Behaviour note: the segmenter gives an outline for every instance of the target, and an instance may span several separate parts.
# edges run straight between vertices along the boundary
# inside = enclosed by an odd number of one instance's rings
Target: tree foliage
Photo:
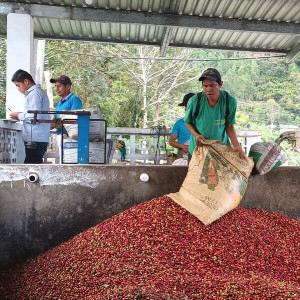
[[[234,95],[238,102],[237,117],[237,129],[243,130],[252,129],[263,130],[263,139],[271,141],[280,130],[279,124],[300,126],[300,74],[299,69],[300,61],[287,65],[282,57],[275,57],[268,59],[259,59],[260,55],[266,57],[266,53],[257,53],[226,51],[217,51],[194,49],[183,49],[169,48],[165,58],[159,57],[159,49],[155,47],[143,46],[107,45],[96,43],[53,41],[46,41],[45,67],[54,77],[64,74],[69,76],[73,81],[72,91],[77,94],[83,101],[84,107],[100,106],[104,117],[110,127],[151,127],[155,125],[165,125],[170,128],[176,120],[184,115],[183,107],[177,107],[185,94],[191,92],[198,92],[202,90],[199,75],[208,67],[216,68],[221,72],[223,83],[223,89]],[[5,96],[6,43],[5,39],[0,38],[0,96],[3,100]],[[54,90],[54,104],[59,98]]]
[[[296,63],[286,65],[282,58],[262,59],[255,59],[259,54],[230,51],[219,51],[176,49],[169,49],[166,59],[162,60],[159,56],[159,49],[155,47],[141,46],[107,45],[87,43],[48,41],[46,48],[46,54],[47,66],[53,75],[66,74],[71,77],[74,83],[73,89],[83,100],[85,106],[99,105],[110,126],[149,127],[159,124],[170,126],[184,112],[176,106],[181,100],[184,94],[190,92],[197,92],[202,89],[197,77],[205,68],[212,67],[217,68],[222,75],[223,88],[236,97],[238,101],[239,122],[238,126],[242,128],[251,126],[251,122],[262,122],[268,125],[272,122],[279,124],[299,124],[300,100],[299,92],[300,80],[299,68]],[[266,104],[269,99],[274,99],[273,106],[279,111],[274,121],[270,113],[270,105]],[[247,125],[245,116],[250,117]]]
[[[182,86],[187,86],[189,82],[195,79],[195,77],[190,77],[191,71],[195,68],[188,65],[187,60],[190,56],[190,51],[186,49],[172,51],[172,57],[176,57],[176,61],[169,60],[163,61],[158,59],[159,53],[159,49],[155,47],[142,47],[144,46],[132,47],[118,46],[114,48],[110,48],[110,54],[119,56],[120,62],[134,81],[135,83],[135,88],[138,92],[138,97],[142,112],[143,117],[142,124],[136,124],[145,127],[149,127],[149,124],[157,125],[166,118],[169,108],[173,106],[173,98],[175,89]]]
[[[6,88],[6,40],[2,37],[0,37],[0,71],[1,69],[0,76],[0,118],[5,118],[6,113],[5,108]]]

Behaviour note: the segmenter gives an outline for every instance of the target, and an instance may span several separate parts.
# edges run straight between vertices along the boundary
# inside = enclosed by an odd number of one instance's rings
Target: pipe
[[[143,182],[147,182],[149,179],[149,175],[145,173],[142,173],[140,176],[140,180]]]
[[[33,183],[35,183],[39,181],[39,177],[37,173],[31,172],[33,173],[29,173],[28,180]]]

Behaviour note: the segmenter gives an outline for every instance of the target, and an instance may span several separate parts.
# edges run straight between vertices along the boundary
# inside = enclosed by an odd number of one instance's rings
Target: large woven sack
[[[175,160],[172,164],[173,165],[188,165],[188,159],[186,158],[179,158]]]
[[[89,131],[89,141],[100,142],[98,141],[103,141],[105,137],[105,125],[104,121],[99,121],[99,119],[102,119],[102,113],[99,107],[95,106],[91,108],[82,109],[74,110],[77,111],[89,111],[91,114],[90,118]],[[64,124],[64,126],[67,132],[70,139],[74,139],[77,140],[78,138],[78,125],[76,124]],[[63,115],[63,110],[60,116],[62,120],[63,119],[77,119],[77,115]],[[93,119],[98,119],[95,121],[90,121]]]
[[[100,164],[100,163],[107,164],[112,164],[113,153],[116,148],[117,139],[106,139],[106,149],[103,141],[99,142],[89,142],[89,163]],[[64,139],[63,148],[63,163],[78,163],[78,141],[71,139]],[[104,154],[104,147],[106,152]]]
[[[287,143],[292,145],[292,149],[300,153],[300,130],[295,130],[297,131],[288,131],[281,133],[279,137],[275,140],[275,143],[279,144],[283,141],[285,141],[289,142]]]
[[[265,175],[273,169],[275,169],[280,166],[285,164],[288,159],[286,154],[279,144],[272,142],[258,142],[250,146],[249,157],[253,157],[255,165],[256,170],[258,171],[260,175]]]
[[[206,141],[203,146],[195,148],[192,158],[189,164],[187,175],[178,193],[172,193],[168,195],[177,203],[194,215],[207,226],[218,219],[222,216],[238,206],[245,192],[248,183],[248,179],[253,168],[254,164],[252,159],[248,157],[241,159],[238,153],[234,151],[231,147],[226,145],[219,141],[212,140]]]

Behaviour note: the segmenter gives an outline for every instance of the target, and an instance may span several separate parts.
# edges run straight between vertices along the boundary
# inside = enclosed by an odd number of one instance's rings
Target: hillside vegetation
[[[73,84],[72,91],[80,96],[86,108],[95,105],[100,106],[109,127],[152,127],[158,125],[164,125],[170,129],[176,120],[184,115],[183,107],[177,107],[185,93],[201,91],[201,85],[198,79],[203,70],[209,67],[217,68],[220,72],[224,83],[223,89],[234,95],[238,101],[237,120],[236,129],[241,130],[260,130],[264,141],[274,141],[285,128],[300,126],[300,74],[299,69],[300,61],[287,65],[283,56],[274,54],[227,51],[217,51],[194,49],[169,49],[166,57],[160,57],[157,47],[115,45],[57,41],[46,41],[45,70],[49,70],[52,76],[67,75],[72,79]],[[6,64],[6,48],[5,39],[1,38],[0,43],[0,100],[5,98]],[[282,146],[288,151],[291,165],[300,165],[300,155],[291,150],[289,145],[283,142]],[[54,89],[54,104],[59,99]]]

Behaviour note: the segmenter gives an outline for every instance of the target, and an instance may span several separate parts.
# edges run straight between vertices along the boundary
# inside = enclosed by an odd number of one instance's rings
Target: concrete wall
[[[142,202],[173,192],[177,192],[186,175],[187,166],[139,166],[85,165],[0,165],[0,268],[7,268],[39,254],[66,241],[78,233],[83,231],[116,214]],[[256,207],[281,213],[293,218],[300,220],[299,182],[300,178],[300,167],[282,167],[262,176],[257,174],[251,177],[246,193],[240,205],[249,208]],[[143,172],[149,175],[149,182],[140,182],[140,176]]]

